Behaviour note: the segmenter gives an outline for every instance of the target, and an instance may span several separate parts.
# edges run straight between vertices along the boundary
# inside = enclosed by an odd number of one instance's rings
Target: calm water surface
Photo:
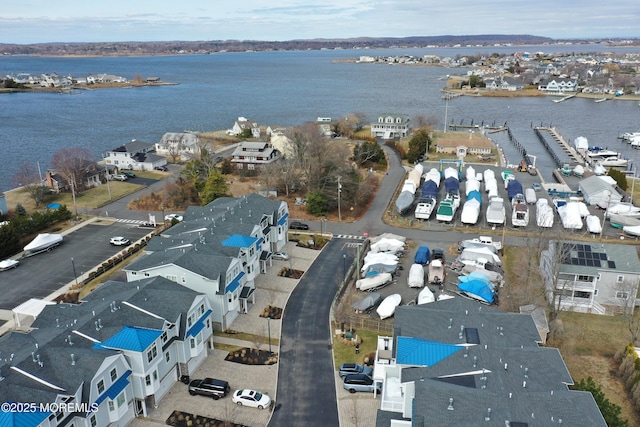
[[[432,116],[444,124],[445,104],[440,93],[446,75],[465,73],[465,69],[416,66],[389,66],[377,64],[358,64],[333,61],[365,55],[433,54],[454,56],[479,53],[475,48],[463,49],[415,49],[375,51],[367,50],[235,53],[156,57],[72,58],[0,57],[0,75],[21,72],[71,74],[77,76],[101,73],[117,74],[132,79],[138,74],[145,77],[158,76],[164,81],[180,83],[174,86],[92,90],[73,95],[29,93],[0,95],[0,192],[11,188],[17,168],[23,163],[28,162],[46,169],[53,154],[63,147],[86,146],[99,158],[100,154],[134,139],[156,143],[165,132],[220,130],[230,128],[239,115],[259,121],[260,125],[281,126],[298,125],[321,116],[335,118],[354,111],[363,112],[371,119],[384,112]],[[551,163],[531,129],[532,125],[554,125],[569,141],[584,135],[591,145],[600,145],[625,149],[624,154],[635,161],[640,153],[617,141],[619,133],[640,128],[640,108],[637,102],[612,102],[595,103],[591,100],[575,99],[553,104],[550,98],[518,98],[512,99],[460,97],[448,102],[447,115],[450,122],[508,123],[518,140],[526,145],[529,153],[539,155],[539,165]],[[517,154],[501,135],[494,138],[504,146],[509,158],[517,161]],[[597,47],[575,46],[567,51],[598,51]],[[514,52],[514,48],[492,48],[489,52]],[[545,47],[527,49],[548,52],[562,47]]]

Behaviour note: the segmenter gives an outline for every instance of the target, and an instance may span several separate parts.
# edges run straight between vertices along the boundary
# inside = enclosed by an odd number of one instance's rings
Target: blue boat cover
[[[428,197],[437,198],[438,188],[437,184],[433,181],[431,180],[427,180],[423,183],[422,190],[422,197]]]
[[[489,303],[494,303],[494,294],[491,288],[488,284],[483,281],[479,280],[471,280],[466,282],[458,283],[459,290],[465,292],[470,295],[478,297],[483,300]]]
[[[512,200],[515,195],[520,194],[524,194],[522,184],[518,182],[520,181],[514,180],[512,180],[508,182],[507,187],[507,191],[509,199],[510,200]]]
[[[453,177],[450,177],[445,180],[445,188],[447,193],[458,192],[459,190],[459,180]]]
[[[476,190],[474,190],[469,192],[468,197],[467,195],[468,200],[474,199],[477,200],[482,206],[482,196],[480,192]]]

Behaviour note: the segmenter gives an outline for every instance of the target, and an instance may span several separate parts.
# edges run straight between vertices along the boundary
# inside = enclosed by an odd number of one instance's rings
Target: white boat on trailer
[[[25,256],[34,255],[45,251],[49,251],[58,246],[63,240],[63,236],[59,234],[54,234],[44,233],[39,235],[22,249],[26,252]]]

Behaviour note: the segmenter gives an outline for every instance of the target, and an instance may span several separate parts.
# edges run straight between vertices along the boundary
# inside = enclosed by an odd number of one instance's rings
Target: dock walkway
[[[575,148],[570,145],[562,135],[557,131],[555,127],[535,127],[534,129],[540,140],[552,156],[554,159],[558,167],[562,167],[564,162],[559,159],[554,150],[547,141],[543,134],[544,133],[548,133],[563,151],[571,160],[574,165],[577,164],[585,165],[585,159]]]

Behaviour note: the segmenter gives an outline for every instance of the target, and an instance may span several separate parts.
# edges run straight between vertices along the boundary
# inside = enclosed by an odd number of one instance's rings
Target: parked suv
[[[230,387],[227,381],[210,378],[206,378],[202,379],[198,379],[192,380],[189,384],[189,391],[190,395],[202,395],[211,397],[215,400],[226,396],[230,391]]]
[[[372,371],[371,367],[365,366],[355,363],[342,363],[339,368],[339,377],[343,378],[351,374],[360,374],[371,375]]]
[[[377,389],[377,393],[381,393],[380,385],[374,382],[371,376],[363,374],[351,374],[344,377],[343,388],[351,393],[360,392],[373,392]]]
[[[122,174],[126,176],[128,178],[135,178],[136,176],[137,175],[133,172],[129,171],[123,171]]]

